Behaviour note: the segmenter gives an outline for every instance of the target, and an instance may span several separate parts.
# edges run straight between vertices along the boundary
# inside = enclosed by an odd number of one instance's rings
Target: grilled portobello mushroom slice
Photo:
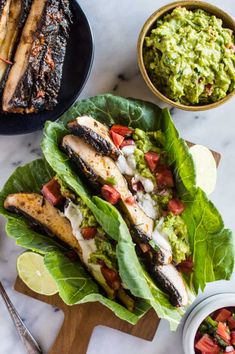
[[[0,47],[0,85],[2,89],[4,85],[6,78],[11,66],[12,59],[18,39],[30,8],[31,1],[25,0],[20,1],[18,0],[11,0],[8,13],[8,19],[6,24],[4,41],[0,41],[1,42]],[[4,33],[0,31],[1,35]]]
[[[71,133],[82,138],[89,144],[94,147],[94,149],[102,155],[109,156],[116,160],[120,154],[120,150],[116,148],[114,144],[109,135],[109,129],[104,125],[97,121],[91,117],[87,116],[81,116],[73,120],[68,123],[67,127]]]
[[[172,264],[166,265],[158,265],[153,268],[148,270],[152,275],[155,281],[158,285],[165,293],[169,294],[170,301],[173,305],[177,307],[186,306],[188,303],[188,296],[184,282],[180,274],[177,270]]]
[[[152,219],[147,216],[137,203],[130,204],[126,201],[131,195],[125,179],[112,159],[106,156],[103,156],[95,151],[94,148],[87,144],[79,137],[72,135],[66,135],[62,141],[62,148],[75,163],[79,169],[87,178],[90,183],[91,187],[97,187],[108,183],[109,178],[115,179],[115,189],[120,193],[121,199],[119,205],[125,218],[126,218],[134,240],[141,243],[148,243],[152,238],[154,223]],[[157,252],[151,247],[154,257],[152,258],[154,263],[167,264],[172,260],[170,256],[159,248]]]
[[[21,214],[25,216],[32,224],[32,225],[37,226],[42,230],[48,235],[56,237],[77,251],[81,256],[81,249],[78,241],[73,234],[72,231],[71,225],[68,219],[61,215],[60,211],[51,205],[42,195],[35,193],[17,193],[8,195],[4,202],[4,206],[7,210]]]
[[[61,83],[63,65],[66,49],[69,28],[71,20],[71,13],[69,7],[69,0],[33,0],[33,2],[16,51],[13,65],[11,68],[3,93],[3,110],[7,112],[18,113],[26,113],[37,112],[43,110],[52,110],[57,103],[57,98]]]
[[[11,0],[0,0],[0,46],[2,45],[5,39],[6,34],[7,30],[7,24],[9,20],[9,12],[10,8]]]

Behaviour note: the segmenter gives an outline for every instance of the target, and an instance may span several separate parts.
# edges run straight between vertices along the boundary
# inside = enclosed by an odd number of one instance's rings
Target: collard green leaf
[[[136,99],[129,99],[109,94],[103,95],[92,97],[92,98],[76,102],[59,120],[65,125],[72,119],[82,115],[89,115],[101,122],[109,126],[116,123],[131,126],[134,128],[139,128],[148,131],[153,131],[159,129],[161,122],[160,118],[162,111],[159,107],[151,103]]]
[[[12,193],[23,192],[40,192],[42,185],[48,182],[55,174],[46,161],[42,159],[38,159],[22,167],[18,167],[6,183],[0,194],[0,213],[7,218],[6,231],[9,236],[15,239],[18,245],[25,248],[44,255],[44,261],[47,268],[55,280],[58,286],[60,296],[66,304],[70,305],[92,301],[99,301],[110,309],[119,317],[133,324],[137,323],[140,317],[144,315],[150,306],[145,300],[137,299],[135,311],[133,313],[129,311],[124,307],[116,302],[109,299],[102,295],[102,291],[86,270],[80,261],[72,262],[65,254],[69,251],[53,238],[34,231],[24,217],[8,212],[4,207],[4,201],[7,196]],[[86,200],[87,195],[81,184],[77,183],[77,188],[83,195]],[[77,177],[74,174],[73,178]]]

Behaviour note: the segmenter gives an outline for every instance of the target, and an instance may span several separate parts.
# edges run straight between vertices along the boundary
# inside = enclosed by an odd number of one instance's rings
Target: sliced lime
[[[25,252],[19,256],[17,260],[17,269],[19,276],[26,285],[32,290],[37,293],[45,295],[55,295],[58,291],[57,285],[45,266],[43,256],[33,252]]]
[[[216,163],[214,158],[213,155],[209,149],[204,146],[200,145],[193,145],[189,150],[192,155],[195,166],[196,174],[196,184],[208,195],[209,195],[214,191],[216,184],[217,176],[217,172]]]

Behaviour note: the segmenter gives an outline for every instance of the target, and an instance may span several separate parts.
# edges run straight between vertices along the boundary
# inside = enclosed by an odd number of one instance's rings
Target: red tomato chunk
[[[153,172],[156,170],[157,164],[160,158],[160,155],[155,152],[150,151],[146,153],[145,154],[144,156],[148,166],[152,173]]]
[[[81,229],[81,233],[83,237],[85,240],[89,240],[95,237],[95,236],[97,232],[97,228],[95,227],[85,227]]]
[[[55,206],[61,203],[63,199],[63,197],[61,194],[60,190],[60,186],[59,182],[55,179],[51,179],[47,184],[43,185],[42,189],[41,191],[44,197],[54,206]]]
[[[101,194],[105,200],[112,204],[113,205],[117,203],[120,199],[120,193],[114,188],[108,185],[104,185],[101,189]]]
[[[123,142],[124,141],[124,137],[112,131],[110,131],[110,134],[113,141],[116,147],[119,148]]]
[[[123,136],[123,137],[130,136],[134,131],[134,130],[126,126],[118,125],[113,125],[110,130],[110,133],[113,132]]]
[[[219,347],[208,334],[206,334],[196,343],[195,348],[199,350],[203,353],[204,352],[210,354],[219,354]]]
[[[226,343],[230,344],[231,337],[230,336],[229,330],[226,324],[221,322],[218,323],[217,333]]]
[[[185,208],[183,203],[178,199],[173,199],[169,201],[168,206],[168,210],[172,212],[175,215],[179,215],[183,212]]]
[[[230,311],[224,308],[224,309],[219,310],[215,318],[215,321],[220,322],[224,322],[228,320],[228,318],[233,314]]]

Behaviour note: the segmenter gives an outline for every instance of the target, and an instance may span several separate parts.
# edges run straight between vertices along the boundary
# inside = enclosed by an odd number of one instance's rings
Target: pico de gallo
[[[235,354],[235,307],[229,307],[220,309],[214,312],[203,321],[197,331],[195,338],[195,353],[198,354],[227,354],[225,353]]]

